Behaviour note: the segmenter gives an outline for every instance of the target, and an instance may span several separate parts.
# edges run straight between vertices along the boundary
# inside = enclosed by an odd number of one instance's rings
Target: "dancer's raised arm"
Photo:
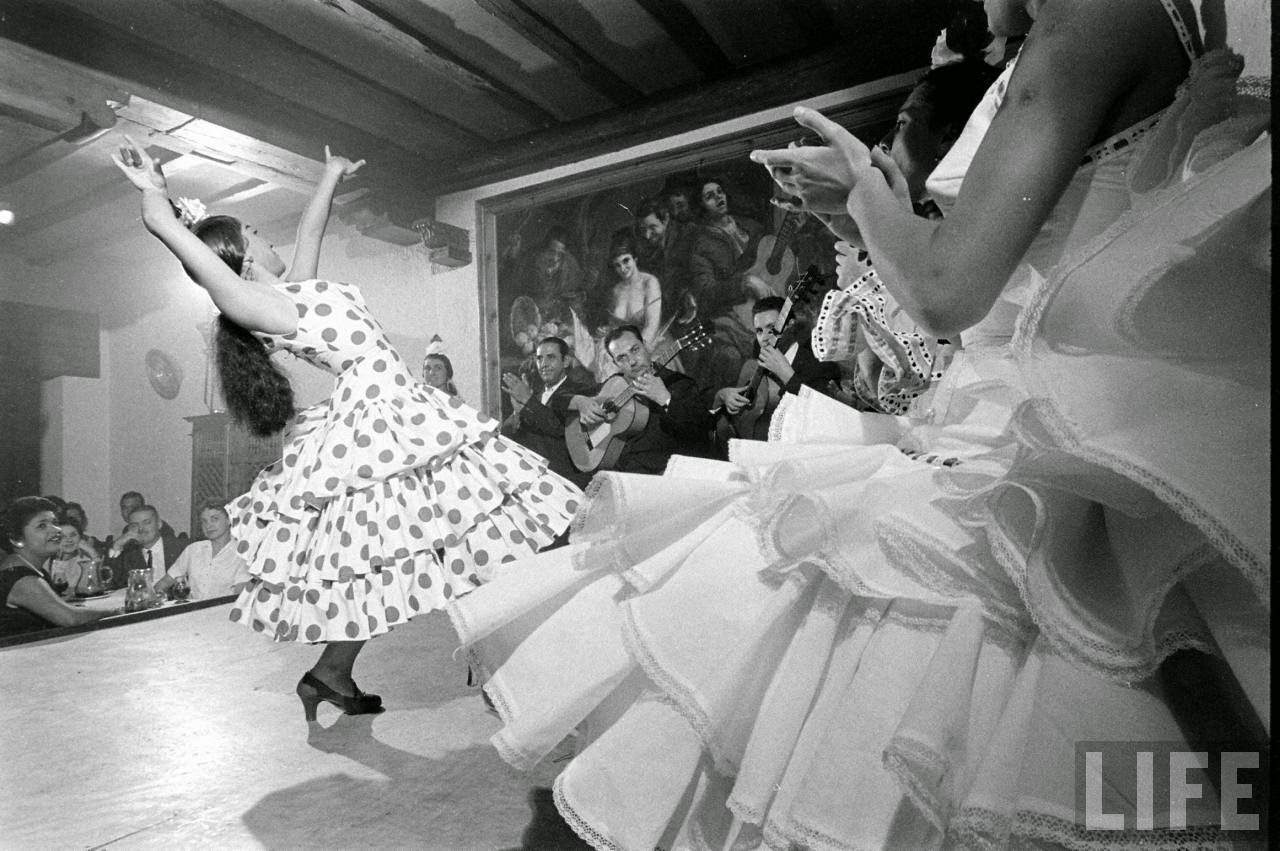
[[[293,260],[284,280],[293,281],[306,280],[316,277],[322,240],[330,213],[332,201],[336,187],[343,179],[352,175],[366,163],[364,159],[354,162],[345,157],[332,155],[326,144],[324,170],[298,226]]]
[[[288,333],[297,327],[297,315],[292,300],[266,283],[284,269],[268,268],[280,263],[273,250],[254,234],[244,233],[245,247],[241,271],[239,275],[176,218],[167,196],[167,183],[159,165],[138,145],[126,135],[125,142],[113,156],[113,161],[142,193],[142,214],[144,225],[177,257],[192,279],[207,291],[220,312],[247,330],[271,333]]]
[[[797,109],[797,122],[821,134],[828,145],[753,152],[752,159],[767,166],[781,187],[816,212],[839,213],[839,190],[848,189],[845,209],[856,223],[884,284],[913,318],[935,336],[949,336],[972,325],[985,316],[1078,168],[1087,149],[1112,127],[1126,127],[1168,103],[1187,63],[1160,4],[1139,0],[1091,5],[1083,11],[1078,0],[1052,0],[1036,6],[1037,30],[1022,52],[1004,99],[969,169],[954,208],[942,222],[921,220],[894,194],[863,143],[813,110]]]

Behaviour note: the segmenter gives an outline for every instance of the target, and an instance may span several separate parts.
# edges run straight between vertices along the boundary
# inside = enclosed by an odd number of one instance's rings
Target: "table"
[[[123,610],[125,602],[126,589],[115,589],[105,596],[91,598],[84,600],[67,600],[69,605],[75,606],[97,611]],[[155,607],[142,611],[155,611],[185,605],[189,605],[194,601],[188,600],[182,601],[164,600],[159,607]]]

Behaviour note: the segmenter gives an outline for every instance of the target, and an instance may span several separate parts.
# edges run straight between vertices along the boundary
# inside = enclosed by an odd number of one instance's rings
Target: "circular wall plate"
[[[148,379],[152,387],[159,396],[167,400],[172,400],[178,395],[183,377],[183,373],[181,367],[162,351],[157,349],[150,349],[145,356],[146,371]]]

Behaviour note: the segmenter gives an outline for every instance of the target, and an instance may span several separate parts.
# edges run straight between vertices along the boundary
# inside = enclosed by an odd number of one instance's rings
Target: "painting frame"
[[[504,413],[502,388],[504,300],[499,273],[501,248],[499,238],[501,217],[515,215],[672,174],[713,168],[760,148],[782,147],[801,135],[801,129],[784,110],[784,117],[771,117],[758,123],[694,141],[675,145],[660,153],[639,155],[583,169],[564,176],[476,200],[478,293],[480,310],[479,343],[482,362],[480,408],[499,419]],[[871,145],[892,125],[900,106],[922,72],[909,72],[839,93],[834,102],[821,104],[822,113]]]

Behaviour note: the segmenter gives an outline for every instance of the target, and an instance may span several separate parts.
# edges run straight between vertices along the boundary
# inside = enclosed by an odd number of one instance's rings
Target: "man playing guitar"
[[[687,376],[654,364],[650,352],[642,341],[640,330],[632,325],[621,325],[604,338],[605,349],[636,393],[629,403],[647,408],[647,420],[639,432],[628,437],[620,455],[609,469],[624,472],[661,474],[672,454],[704,456],[712,420],[701,400],[697,385]],[[599,398],[576,396],[573,404],[584,427],[592,428],[612,416]]]
[[[807,333],[799,333],[793,314],[780,323],[785,299],[775,296],[758,299],[753,308],[753,325],[759,349],[758,360],[745,363],[737,385],[722,388],[716,393],[714,405],[730,416],[732,423],[732,435],[721,431],[719,438],[767,439],[772,415],[784,393],[798,393],[803,384],[829,395],[841,377],[838,364],[819,362],[813,355]],[[765,370],[753,399],[746,392],[756,369]]]

